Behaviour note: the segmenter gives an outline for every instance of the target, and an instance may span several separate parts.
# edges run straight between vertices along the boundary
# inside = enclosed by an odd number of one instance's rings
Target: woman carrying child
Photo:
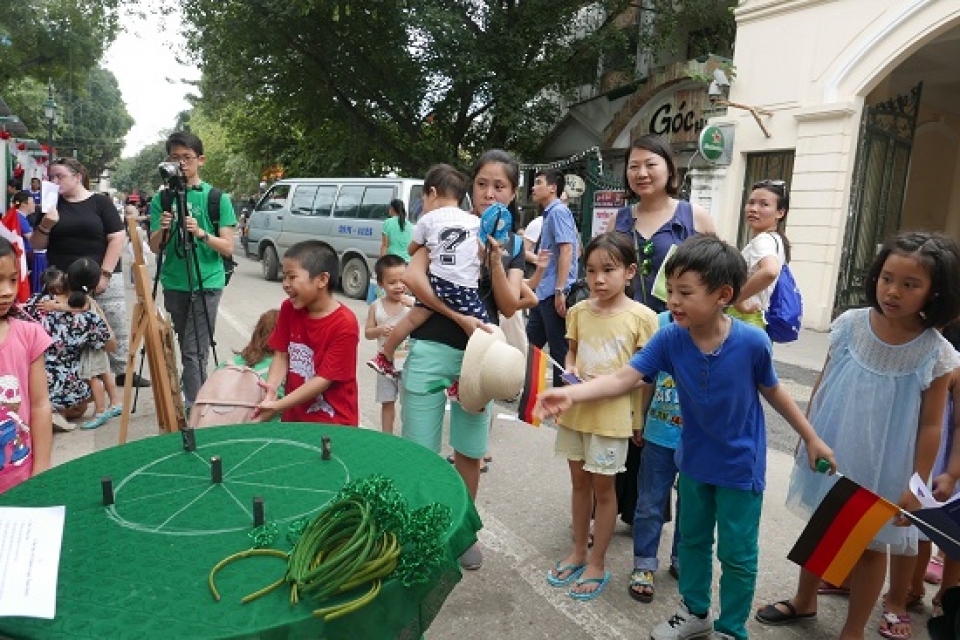
[[[483,330],[484,322],[474,316],[458,313],[437,297],[428,277],[429,251],[422,247],[413,257],[405,274],[405,282],[418,300],[436,312],[410,335],[414,340],[404,366],[401,416],[403,436],[440,453],[446,402],[445,389],[459,376],[464,350],[470,335],[476,329]],[[514,253],[515,237],[511,232],[503,246],[484,238],[490,244],[480,277],[478,293],[492,322],[497,322],[500,313],[510,317],[520,308],[523,283],[524,256],[522,251]],[[482,460],[489,443],[489,407],[479,415],[469,414],[457,403],[450,403],[450,444],[454,451],[454,464],[472,497],[476,499]],[[479,217],[486,209],[497,202],[508,207],[516,224],[515,198],[519,182],[519,166],[513,157],[501,150],[488,150],[481,155],[474,169],[471,190],[475,216]],[[461,567],[478,570],[482,565],[482,552],[478,543],[461,556]]]
[[[47,390],[47,379],[44,364],[44,353],[51,343],[51,339],[44,329],[16,305],[19,280],[19,261],[12,245],[5,239],[0,239],[0,371],[16,378],[18,385],[19,406],[16,410],[19,417],[30,430],[20,435],[21,445],[28,449],[26,456],[18,459],[15,464],[5,464],[0,471],[0,493],[50,468],[52,440],[51,407]],[[12,440],[0,449],[0,457],[9,462],[17,444]],[[0,399],[3,405],[15,400],[13,396]]]
[[[856,483],[909,511],[920,507],[907,485],[913,473],[929,479],[937,453],[951,372],[960,364],[960,356],[936,329],[960,315],[960,249],[953,240],[939,233],[905,232],[886,242],[866,274],[865,292],[869,307],[844,312],[832,324],[827,361],[812,393],[808,414],[819,436],[835,450],[840,471]],[[885,579],[888,551],[893,573],[909,577],[917,554],[917,530],[900,515],[880,530],[849,576],[850,601],[841,640],[861,640]],[[773,625],[789,624],[816,615],[819,577],[801,569],[797,592],[792,598],[767,605],[755,614],[760,622]],[[803,468],[807,448],[800,445],[786,503],[799,514],[810,517],[835,480]],[[909,578],[893,583],[880,624],[880,634],[889,638],[907,638],[912,630],[906,607]]]
[[[575,405],[558,419],[555,452],[567,458],[571,479],[574,550],[546,574],[550,586],[569,587],[568,596],[578,600],[589,600],[598,596],[609,581],[612,573],[605,569],[605,555],[613,533],[617,512],[614,475],[623,471],[629,440],[633,433],[635,412],[639,409],[639,391],[608,400],[586,402]],[[630,299],[624,290],[636,271],[636,254],[629,239],[618,233],[606,233],[593,238],[585,249],[586,276],[592,297],[568,309],[566,321],[569,346],[564,369],[584,381],[613,372],[627,364],[633,355],[644,346],[657,329],[657,317],[650,309]],[[595,504],[594,545],[588,552],[591,514]]]

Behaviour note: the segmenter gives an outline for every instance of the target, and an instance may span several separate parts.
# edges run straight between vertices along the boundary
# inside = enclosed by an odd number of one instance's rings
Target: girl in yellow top
[[[605,556],[614,528],[617,513],[615,474],[624,471],[628,442],[641,417],[639,391],[616,398],[576,404],[558,419],[555,452],[567,458],[571,475],[574,550],[547,573],[547,582],[553,586],[569,586],[568,594],[574,599],[589,600],[600,594],[612,575],[605,568]],[[637,267],[636,253],[628,237],[616,232],[596,236],[586,247],[584,255],[591,297],[568,310],[566,321],[569,350],[565,360],[566,376],[585,380],[618,370],[647,342],[657,329],[658,319],[655,313],[626,294],[626,286],[634,277]],[[595,499],[594,546],[588,555],[588,537]]]

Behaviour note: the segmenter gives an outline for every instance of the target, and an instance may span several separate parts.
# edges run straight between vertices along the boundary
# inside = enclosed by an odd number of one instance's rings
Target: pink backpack
[[[200,389],[190,412],[189,428],[201,428],[222,425],[248,423],[253,422],[254,409],[265,399],[266,391],[261,385],[262,380],[256,372],[249,367],[233,364],[228,364],[210,374]]]

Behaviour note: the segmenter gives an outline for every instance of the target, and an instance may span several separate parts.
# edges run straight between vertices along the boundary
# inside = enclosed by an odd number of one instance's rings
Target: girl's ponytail
[[[70,307],[76,309],[85,309],[88,304],[88,296],[93,294],[100,278],[101,273],[100,264],[88,257],[83,257],[74,261],[68,268],[66,272],[66,289],[69,295],[67,302]]]
[[[390,203],[389,207],[397,213],[398,225],[401,231],[405,229],[407,215],[403,201],[399,199],[393,199]]]

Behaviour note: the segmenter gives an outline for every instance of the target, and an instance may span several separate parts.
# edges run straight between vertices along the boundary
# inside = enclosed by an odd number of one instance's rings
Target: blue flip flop
[[[104,424],[112,417],[105,412],[104,413],[95,415],[91,420],[81,425],[81,429],[86,430],[94,430],[104,425]]]
[[[603,578],[594,578],[582,579],[578,578],[575,582],[576,585],[583,586],[590,584],[597,584],[598,586],[595,590],[584,593],[575,592],[572,588],[568,591],[568,595],[575,600],[584,601],[588,601],[593,599],[600,595],[609,581],[612,575],[611,571],[605,571]]]
[[[553,571],[547,571],[547,583],[554,587],[563,587],[568,585],[579,577],[586,568],[586,565],[561,565],[560,562],[556,562]],[[571,572],[565,577],[561,579],[556,576],[567,571]]]

